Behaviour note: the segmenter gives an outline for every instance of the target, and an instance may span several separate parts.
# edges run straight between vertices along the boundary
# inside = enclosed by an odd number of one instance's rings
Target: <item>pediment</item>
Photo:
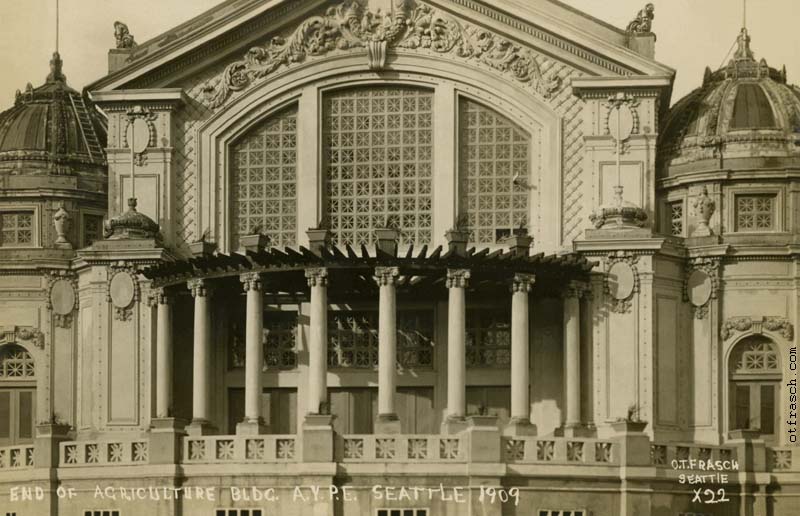
[[[552,63],[564,64],[588,76],[613,76],[672,75],[673,71],[624,47],[624,33],[550,0],[540,0],[531,4],[505,0],[488,5],[474,0],[353,0],[230,0],[204,14],[134,49],[126,66],[89,86],[91,92],[124,89],[160,88],[182,84],[185,77],[212,75],[203,89],[204,103],[219,108],[235,91],[240,91],[282,69],[323,56],[352,52],[363,53],[370,68],[377,69],[385,65],[386,56],[393,53],[416,52],[435,54],[489,68],[506,75],[545,99],[559,88],[561,79],[552,69]],[[389,3],[389,10],[376,10],[374,4]]]

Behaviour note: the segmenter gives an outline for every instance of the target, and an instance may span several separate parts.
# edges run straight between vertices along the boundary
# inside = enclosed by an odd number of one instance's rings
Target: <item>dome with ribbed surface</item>
[[[0,114],[0,170],[13,169],[15,173],[48,174],[69,174],[79,169],[104,167],[106,162],[105,152],[106,130],[104,118],[88,98],[68,86],[62,70],[62,61],[58,53],[54,53],[50,65],[51,70],[44,85],[34,89],[30,83],[24,92],[17,92],[15,106]]]
[[[702,86],[675,104],[664,121],[659,142],[659,171],[663,178],[694,171],[727,168],[766,168],[800,164],[800,88],[787,84],[785,67],[780,71],[769,67],[765,59],[757,60],[750,48],[750,37],[744,28],[737,39],[737,51],[728,65],[715,72],[707,68]]]

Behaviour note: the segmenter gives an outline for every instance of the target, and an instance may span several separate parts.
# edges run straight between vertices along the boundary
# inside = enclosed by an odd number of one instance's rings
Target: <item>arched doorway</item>
[[[0,446],[32,443],[34,436],[36,405],[36,389],[34,360],[28,351],[13,343],[0,347]]]
[[[746,338],[737,344],[730,356],[729,367],[729,430],[758,430],[762,438],[769,441],[775,439],[778,427],[779,400],[781,373],[778,349],[774,342],[767,337],[759,335],[755,335]]]

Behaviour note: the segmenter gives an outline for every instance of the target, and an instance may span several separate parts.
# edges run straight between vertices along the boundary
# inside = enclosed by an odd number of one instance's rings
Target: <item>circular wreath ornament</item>
[[[712,297],[713,289],[713,285],[711,277],[704,270],[694,270],[689,276],[687,282],[687,292],[689,300],[694,307],[702,307],[706,305]]]

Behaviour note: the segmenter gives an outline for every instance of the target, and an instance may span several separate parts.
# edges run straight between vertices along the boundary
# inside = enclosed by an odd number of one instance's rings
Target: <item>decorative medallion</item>
[[[211,108],[221,107],[232,93],[243,90],[280,69],[316,56],[356,49],[366,50],[369,69],[380,70],[386,66],[387,52],[392,49],[416,50],[420,49],[470,61],[508,75],[544,98],[549,98],[562,84],[557,76],[544,77],[535,53],[479,27],[463,25],[451,16],[430,6],[409,1],[399,2],[395,13],[371,13],[357,0],[347,0],[328,9],[324,15],[311,17],[304,22],[287,37],[274,37],[267,46],[251,48],[242,60],[233,63],[226,68],[220,80],[212,80],[204,89]]]
[[[114,316],[116,320],[123,321],[129,320],[132,314],[132,309],[135,302],[139,300],[140,292],[138,281],[135,276],[135,270],[124,268],[112,271],[108,285],[108,293],[107,298],[114,308]]]
[[[688,264],[684,281],[684,301],[690,302],[694,309],[694,314],[697,319],[703,319],[708,313],[709,303],[712,299],[716,299],[718,295],[719,285],[719,277],[720,257],[706,258],[693,258]]]
[[[610,254],[606,263],[606,272],[604,284],[604,290],[612,299],[611,310],[617,313],[627,313],[630,311],[634,294],[638,293],[640,289],[640,281],[637,267],[638,257],[622,251]]]
[[[157,118],[156,114],[141,106],[136,105],[126,113],[127,125],[123,134],[123,146],[131,150],[134,156],[134,161],[136,166],[143,166],[146,162],[146,152],[148,148],[156,145],[157,139],[156,128],[154,122]]]
[[[762,334],[764,330],[780,334],[785,340],[792,340],[794,336],[793,324],[786,318],[782,317],[770,316],[764,317],[760,320],[745,316],[746,317],[733,317],[726,320],[722,327],[720,334],[723,340],[728,340],[735,332],[751,332],[755,334]]]
[[[71,327],[74,311],[78,308],[77,287],[77,278],[73,271],[50,271],[47,277],[48,284],[47,289],[47,309],[51,311],[53,315],[55,325],[62,328],[67,328]]]

